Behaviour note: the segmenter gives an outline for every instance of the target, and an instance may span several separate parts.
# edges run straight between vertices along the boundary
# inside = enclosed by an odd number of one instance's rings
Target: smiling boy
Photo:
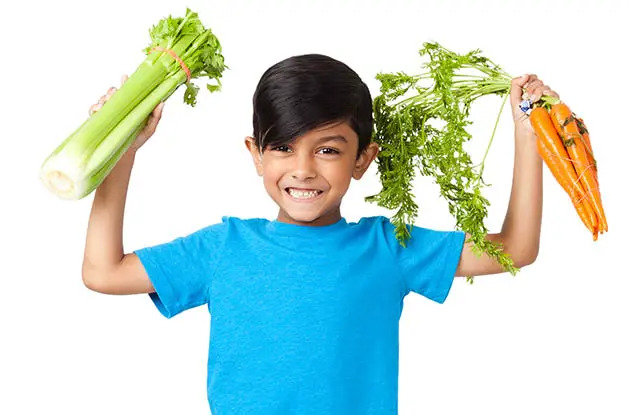
[[[476,257],[463,232],[433,230],[414,226],[406,249],[396,241],[390,220],[381,216],[363,218],[357,223],[347,223],[339,208],[352,179],[360,179],[378,154],[378,144],[371,142],[373,124],[371,93],[355,72],[343,63],[323,55],[305,55],[288,58],[266,70],[254,93],[253,135],[244,140],[267,192],[280,209],[275,220],[226,217],[185,237],[125,254],[122,245],[123,213],[129,179],[137,149],[153,134],[162,113],[159,106],[133,146],[95,193],[89,225],[83,267],[83,281],[91,290],[113,294],[148,293],[161,314],[169,318],[195,306],[207,305],[211,318],[207,390],[211,414],[397,414],[398,403],[398,326],[405,296],[412,291],[439,303],[444,303],[456,275],[479,275],[503,272],[500,266],[487,256]],[[523,85],[534,102],[543,94],[558,96],[533,75],[513,79],[511,99],[515,126],[515,159],[512,192],[502,231],[487,238],[501,242],[520,268],[534,261],[538,250],[542,200],[542,163],[537,153],[533,130],[517,109]]]
[[[342,199],[349,187],[352,178],[359,180],[365,172],[378,153],[378,146],[375,142],[367,144],[366,148],[359,151],[359,139],[348,123],[343,121],[320,127],[308,132],[292,143],[274,146],[269,144],[264,156],[259,150],[261,144],[251,137],[246,138],[246,144],[252,155],[258,174],[263,177],[264,185],[269,195],[280,208],[277,220],[284,222],[309,226],[331,225],[341,219],[340,207]]]

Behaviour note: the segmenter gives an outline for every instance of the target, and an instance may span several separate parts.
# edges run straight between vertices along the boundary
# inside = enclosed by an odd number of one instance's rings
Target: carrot
[[[594,211],[589,200],[585,197],[585,193],[578,179],[575,169],[559,136],[554,126],[549,113],[544,107],[536,107],[530,114],[529,120],[537,136],[536,142],[539,155],[540,155],[556,180],[563,188],[570,198],[580,218],[589,231],[593,234],[595,240],[597,233],[596,229],[598,222],[597,216]]]
[[[590,139],[590,135],[582,118],[577,117],[573,112],[572,114],[574,118],[575,118],[584,144],[586,148],[589,164],[593,165],[593,170],[595,181],[597,185],[597,189],[601,196],[601,192],[599,186],[598,173],[597,162],[594,157],[594,153],[592,147]]]
[[[590,200],[597,215],[599,224],[598,231],[601,233],[608,230],[606,218],[601,200],[598,183],[594,173],[593,164],[589,160],[586,147],[582,139],[578,125],[569,108],[566,104],[560,102],[551,106],[550,114],[555,128],[561,136],[569,156],[572,161],[580,181],[586,193],[586,197]]]
[[[578,126],[579,131],[582,136],[583,142],[586,148],[589,159],[594,165],[594,169],[597,170],[596,161],[594,157],[594,154],[590,140],[590,135],[583,120],[579,118],[574,114],[572,114]]]
[[[590,202],[586,199],[571,198],[573,205],[581,220],[593,236],[593,240],[597,240],[598,233],[596,227],[594,227],[593,223],[597,223],[597,217],[592,208]],[[537,139],[537,145],[538,151],[544,161],[558,182],[562,180],[561,174],[562,176],[561,168],[558,164],[559,158],[552,154],[548,147],[545,145],[541,139]]]
[[[588,130],[583,120],[579,118],[573,113],[574,119],[575,117],[579,129],[582,136],[582,140],[587,150],[587,154],[589,161],[589,163],[593,165],[595,178],[598,184],[598,190],[599,188],[598,175],[597,162],[595,158],[590,139],[590,135]]]

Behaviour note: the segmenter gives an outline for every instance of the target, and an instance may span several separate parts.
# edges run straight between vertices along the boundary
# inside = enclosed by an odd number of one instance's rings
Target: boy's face
[[[352,178],[360,179],[378,153],[378,144],[371,143],[357,160],[358,136],[346,122],[331,124],[312,130],[288,144],[275,147],[268,146],[261,156],[252,137],[247,137],[245,143],[252,155],[258,174],[262,177],[267,192],[279,207],[278,221],[287,223],[314,226],[322,226],[332,224],[341,219],[340,206]]]

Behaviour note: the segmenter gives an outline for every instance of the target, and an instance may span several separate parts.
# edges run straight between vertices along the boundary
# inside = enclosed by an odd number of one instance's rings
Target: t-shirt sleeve
[[[465,233],[461,231],[446,231],[434,230],[416,226],[411,226],[411,237],[406,243],[406,247],[401,246],[394,233],[394,225],[385,217],[384,226],[386,238],[402,276],[402,280],[406,287],[406,292],[412,291],[439,303],[444,303],[452,285],[461,255],[465,237]]]
[[[226,236],[226,227],[224,223],[209,226],[183,237],[179,237],[169,242],[133,251],[138,256],[148,275],[156,292],[148,294],[158,310],[166,317],[170,318],[188,309],[208,303],[212,279],[220,258]]]

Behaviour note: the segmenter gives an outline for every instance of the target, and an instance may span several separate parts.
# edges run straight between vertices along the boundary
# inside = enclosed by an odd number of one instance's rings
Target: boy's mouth
[[[297,188],[289,187],[284,189],[293,199],[302,200],[307,200],[314,199],[324,192],[317,189],[311,189]]]

